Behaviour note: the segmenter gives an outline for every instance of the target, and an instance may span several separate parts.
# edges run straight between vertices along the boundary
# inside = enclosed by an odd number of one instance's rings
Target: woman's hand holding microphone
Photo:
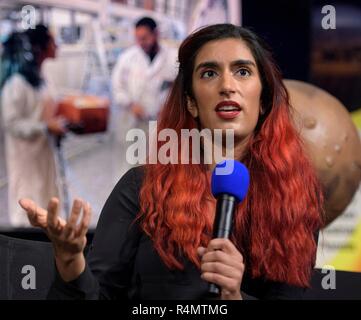
[[[242,296],[240,290],[245,267],[242,255],[229,239],[218,238],[210,241],[207,248],[202,247],[198,248],[198,253],[201,258],[201,276],[203,280],[213,283],[219,286],[221,291],[220,299],[225,300],[242,300]]]

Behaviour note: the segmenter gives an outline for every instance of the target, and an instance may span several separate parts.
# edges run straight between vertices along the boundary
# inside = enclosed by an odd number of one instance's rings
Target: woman
[[[192,34],[183,42],[179,50],[179,72],[160,118],[158,129],[171,128],[179,134],[185,128],[234,129],[234,156],[248,166],[251,176],[250,191],[236,212],[232,239],[210,239],[216,203],[211,197],[209,175],[215,164],[164,165],[158,164],[131,169],[122,178],[112,192],[103,209],[92,246],[86,262],[82,252],[86,243],[85,236],[89,222],[90,208],[80,200],[75,200],[69,222],[62,221],[57,214],[58,200],[52,199],[46,212],[29,199],[23,199],[21,203],[33,225],[43,227],[54,244],[58,275],[50,294],[52,298],[74,297],[79,298],[201,299],[207,296],[208,281],[221,287],[221,299],[242,299],[251,296],[259,298],[301,298],[303,288],[308,286],[315,260],[316,242],[314,236],[321,226],[322,193],[314,172],[303,150],[301,141],[291,122],[288,96],[279,72],[268,51],[250,30],[228,24],[208,26]],[[76,223],[83,209],[81,223]],[[158,151],[162,144],[158,142]]]
[[[55,135],[62,135],[65,131],[61,120],[55,117],[55,110],[53,102],[47,91],[40,73],[41,67],[45,59],[55,57],[56,47],[53,38],[45,26],[39,25],[34,29],[30,29],[23,33],[13,33],[4,44],[4,49],[1,59],[1,76],[0,83],[2,120],[5,132],[5,148],[8,179],[9,218],[12,225],[18,227],[30,226],[18,202],[21,197],[29,197],[35,200],[40,205],[45,206],[51,197],[58,194],[56,185],[54,160],[52,150],[48,140],[48,133]]]

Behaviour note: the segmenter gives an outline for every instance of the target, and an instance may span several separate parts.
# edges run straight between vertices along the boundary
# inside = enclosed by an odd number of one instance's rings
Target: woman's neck
[[[213,144],[214,151],[213,154],[212,160],[212,164],[209,165],[209,170],[212,172],[214,169],[219,160],[214,157],[215,154],[222,155],[222,159],[225,156],[226,159],[231,158],[237,160],[241,160],[244,158],[248,145],[251,136],[247,136],[246,138],[240,139],[235,139],[234,141],[233,148],[230,150],[223,142],[222,145]]]

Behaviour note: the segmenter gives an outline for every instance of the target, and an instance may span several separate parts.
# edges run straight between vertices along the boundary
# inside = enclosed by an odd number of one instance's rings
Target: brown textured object
[[[108,99],[95,96],[84,95],[82,96],[67,96],[60,101],[58,105],[58,115],[62,116],[68,120],[71,125],[80,126],[77,133],[82,134],[102,132],[107,130],[107,126],[109,111],[109,107],[110,103]]]
[[[315,86],[303,82],[291,80],[285,80],[284,82],[290,95],[291,105],[294,107],[293,116],[297,127],[300,131],[310,156],[317,170],[320,179],[325,189],[325,201],[326,224],[328,224],[340,215],[351,201],[361,181],[361,144],[358,132],[352,121],[350,114],[340,101],[325,91]]]

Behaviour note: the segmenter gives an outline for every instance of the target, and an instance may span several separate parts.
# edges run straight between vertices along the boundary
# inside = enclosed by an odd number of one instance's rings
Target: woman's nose
[[[233,78],[232,74],[228,73],[224,73],[221,78],[220,89],[220,94],[223,95],[229,95],[233,93],[235,93],[235,82]]]

